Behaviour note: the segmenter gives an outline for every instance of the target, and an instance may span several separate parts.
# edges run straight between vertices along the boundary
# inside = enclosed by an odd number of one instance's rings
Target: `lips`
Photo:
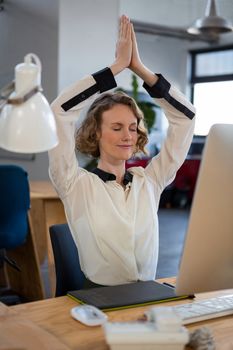
[[[118,147],[125,148],[131,148],[133,146],[131,145],[118,145]]]

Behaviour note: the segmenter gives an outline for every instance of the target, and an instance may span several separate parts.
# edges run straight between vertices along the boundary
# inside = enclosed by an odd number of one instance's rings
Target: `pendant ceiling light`
[[[198,19],[197,19],[192,27],[188,28],[188,32],[192,34],[201,34],[199,33],[208,34],[213,34],[217,35],[223,33],[232,32],[233,28],[232,23],[228,20],[222,17],[218,16],[217,11],[216,5],[216,1],[214,0],[208,0],[204,18]]]

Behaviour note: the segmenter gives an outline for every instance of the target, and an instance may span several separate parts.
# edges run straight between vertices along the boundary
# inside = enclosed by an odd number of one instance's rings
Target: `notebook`
[[[154,281],[140,281],[127,284],[118,285],[114,286],[102,287],[72,291],[68,292],[68,296],[82,304],[88,304],[93,305],[103,310],[107,311],[125,308],[140,306],[182,299],[189,297],[187,296],[176,296],[174,288],[170,286]]]

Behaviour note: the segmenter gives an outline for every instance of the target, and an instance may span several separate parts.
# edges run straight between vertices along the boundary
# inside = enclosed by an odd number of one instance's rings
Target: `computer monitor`
[[[185,242],[180,262],[179,272],[177,277],[176,290],[177,295],[211,291],[215,290],[233,288],[233,125],[227,124],[217,124],[212,126],[207,137],[193,199]]]

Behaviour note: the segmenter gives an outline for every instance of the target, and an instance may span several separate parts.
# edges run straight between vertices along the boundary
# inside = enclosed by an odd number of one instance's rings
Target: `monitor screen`
[[[180,264],[179,273],[177,279],[176,291],[178,295],[183,294],[192,294],[198,292],[204,292],[221,289],[233,288],[233,125],[223,124],[216,124],[211,128],[205,144],[190,214],[189,223]]]

